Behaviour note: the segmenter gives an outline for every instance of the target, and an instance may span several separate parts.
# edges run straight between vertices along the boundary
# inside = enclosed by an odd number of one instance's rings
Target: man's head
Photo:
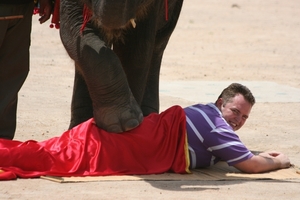
[[[222,115],[227,122],[235,131],[239,129],[243,126],[249,115],[251,111],[252,107],[255,103],[255,99],[250,90],[245,86],[238,83],[233,83],[224,89],[220,95],[215,103],[217,107],[218,107],[222,114]]]

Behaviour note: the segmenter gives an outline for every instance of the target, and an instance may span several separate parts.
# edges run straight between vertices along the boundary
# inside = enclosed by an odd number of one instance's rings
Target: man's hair
[[[247,102],[248,102],[253,106],[255,103],[255,98],[250,90],[245,86],[241,84],[237,83],[232,83],[226,88],[225,88],[219,96],[218,99],[221,98],[223,99],[223,103],[225,104],[228,102],[238,94],[244,95],[243,96]]]

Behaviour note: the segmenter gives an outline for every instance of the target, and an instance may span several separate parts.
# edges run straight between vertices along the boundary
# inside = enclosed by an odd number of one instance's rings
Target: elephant
[[[93,117],[97,126],[109,132],[120,133],[128,131],[138,126],[142,121],[144,116],[159,112],[159,76],[162,57],[171,35],[176,25],[182,8],[183,0],[60,0],[60,37],[63,45],[71,59],[74,60],[75,73],[71,107],[71,116],[69,129]]]

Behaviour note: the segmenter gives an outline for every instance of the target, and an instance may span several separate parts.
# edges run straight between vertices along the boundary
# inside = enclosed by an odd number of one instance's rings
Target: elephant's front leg
[[[92,110],[96,124],[100,127],[110,132],[123,132],[134,128],[140,124],[143,118],[142,112],[138,104],[134,98],[129,88],[127,80],[120,61],[114,52],[106,45],[97,29],[90,23],[86,23],[86,27],[82,33],[80,31],[84,20],[82,14],[82,5],[79,0],[61,0],[60,19],[61,24],[60,29],[61,40],[69,55],[75,62],[77,76],[75,82],[72,103],[72,117],[70,127],[75,126],[90,116]]]
[[[143,118],[142,112],[138,104],[134,98],[128,85],[126,76],[120,63],[119,59],[113,51],[105,46],[99,46],[96,41],[93,40],[96,38],[85,38],[81,47],[79,58],[79,69],[78,69],[83,76],[87,86],[92,101],[94,120],[98,126],[110,132],[123,132],[134,128],[140,124]],[[89,37],[87,35],[83,37]]]

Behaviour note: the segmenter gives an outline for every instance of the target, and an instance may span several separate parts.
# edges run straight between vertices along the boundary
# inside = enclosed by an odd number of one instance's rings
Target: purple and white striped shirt
[[[226,161],[230,166],[248,159],[252,157],[253,155],[245,146],[241,141],[238,136],[233,130],[231,126],[226,122],[218,108],[212,103],[205,105],[201,104],[197,104],[189,107],[184,108],[186,116],[186,124],[190,158],[190,168],[196,168],[207,167],[216,164],[219,160]]]

